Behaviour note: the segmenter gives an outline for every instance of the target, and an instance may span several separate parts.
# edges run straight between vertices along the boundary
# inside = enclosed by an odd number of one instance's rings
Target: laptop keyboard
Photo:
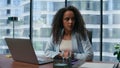
[[[48,63],[53,61],[54,60],[50,59],[38,58],[38,60],[39,64],[43,64]]]

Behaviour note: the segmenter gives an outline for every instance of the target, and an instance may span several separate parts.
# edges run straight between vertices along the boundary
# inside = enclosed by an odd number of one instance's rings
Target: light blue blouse
[[[85,60],[92,60],[93,56],[93,52],[91,44],[88,38],[88,37],[85,39],[87,40],[83,40],[81,37],[81,35],[79,35],[76,33],[72,33],[72,39],[71,37],[72,43],[72,50],[74,54],[74,56],[76,59]],[[50,40],[48,43],[45,48],[45,52],[44,50],[46,56],[52,58],[53,58],[61,52],[59,52],[60,46],[60,44],[54,44],[52,41],[52,36]],[[86,35],[87,36],[87,33]]]

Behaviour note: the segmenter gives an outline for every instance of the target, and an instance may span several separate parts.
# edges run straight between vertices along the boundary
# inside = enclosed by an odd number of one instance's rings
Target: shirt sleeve
[[[81,42],[83,49],[84,52],[82,53],[74,53],[74,57],[81,60],[91,61],[93,58],[93,51],[92,46],[88,38],[88,36],[86,40],[82,40]]]
[[[54,44],[53,43],[51,38],[50,40],[47,44],[45,48],[45,51],[44,52],[46,57],[53,58],[61,52],[57,51],[55,50],[57,49],[54,49],[56,45]]]

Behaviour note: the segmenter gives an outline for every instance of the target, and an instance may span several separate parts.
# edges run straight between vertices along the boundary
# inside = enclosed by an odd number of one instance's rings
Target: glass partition
[[[103,7],[107,9],[104,9],[103,12],[103,18],[104,16],[103,25],[103,61],[109,61],[114,62],[112,61],[116,62],[117,61],[116,56],[113,55],[114,51],[115,51],[114,46],[115,44],[120,42],[120,27],[119,29],[120,21],[119,23],[120,17],[120,11],[119,13],[120,9],[120,0],[107,0],[105,1],[104,2]]]
[[[68,5],[72,5],[78,8],[81,13],[86,24],[87,29],[91,31],[92,31],[92,45],[94,52],[94,60],[99,60],[100,52],[100,0],[93,0],[95,1],[91,0],[74,0],[76,1],[72,0],[68,0],[67,4],[68,2]]]
[[[51,29],[51,25],[53,17],[57,10],[58,10],[63,7],[65,7],[65,0],[33,0],[33,40],[32,38],[34,49],[37,51],[43,51],[48,40],[49,40],[50,36]]]
[[[6,43],[4,39],[4,38],[8,37],[15,38],[29,38],[29,35],[30,31],[29,33],[30,26],[29,28],[30,22],[29,24],[30,16],[30,0],[25,0],[27,1],[21,0],[1,0],[0,3],[0,54],[8,54],[9,52],[7,45],[6,47]]]

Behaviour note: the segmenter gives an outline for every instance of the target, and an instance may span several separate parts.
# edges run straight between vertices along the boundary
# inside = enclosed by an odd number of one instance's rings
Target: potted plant
[[[116,43],[114,47],[115,49],[114,55],[116,55],[118,61],[120,62],[120,43],[117,43],[117,45]]]

